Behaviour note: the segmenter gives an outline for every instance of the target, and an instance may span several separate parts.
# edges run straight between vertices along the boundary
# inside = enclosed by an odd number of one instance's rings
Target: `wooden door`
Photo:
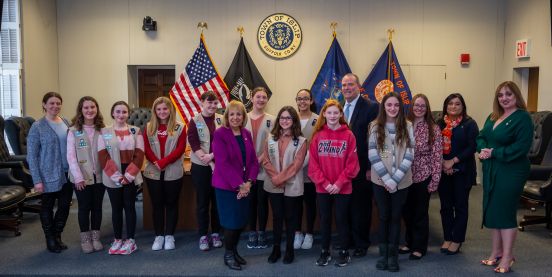
[[[140,108],[141,107],[151,108],[155,99],[161,96],[168,96],[170,90],[174,84],[175,80],[175,69],[138,69],[138,84],[139,92],[138,90],[139,98],[138,104]]]
[[[533,68],[529,68],[528,88],[527,105],[528,111],[532,112],[536,112],[538,108],[538,99],[539,71],[539,67],[531,67]]]

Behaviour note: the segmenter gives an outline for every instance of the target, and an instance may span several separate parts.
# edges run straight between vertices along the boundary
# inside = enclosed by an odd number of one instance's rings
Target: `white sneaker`
[[[301,246],[301,249],[310,249],[312,248],[313,240],[313,235],[311,234],[306,234],[304,238],[303,242]]]
[[[152,250],[157,251],[163,249],[163,245],[165,241],[165,237],[163,236],[156,236],[152,246]]]
[[[129,255],[136,251],[137,250],[137,246],[134,239],[127,239],[119,250],[119,254],[124,255]]]
[[[203,251],[208,251],[209,249],[209,240],[207,236],[201,236],[201,237],[199,241],[199,249]]]
[[[218,248],[222,247],[223,244],[218,233],[213,233],[211,236],[211,241],[212,245],[214,248]]]
[[[115,255],[119,254],[119,251],[123,244],[122,240],[120,239],[114,239],[114,240],[111,245],[111,246],[108,251],[109,254],[111,255]]]
[[[295,232],[294,241],[294,249],[296,250],[301,248],[304,238],[303,234],[300,232]]]
[[[167,250],[171,250],[175,249],[175,241],[174,236],[170,235],[166,235],[164,239],[164,249]]]

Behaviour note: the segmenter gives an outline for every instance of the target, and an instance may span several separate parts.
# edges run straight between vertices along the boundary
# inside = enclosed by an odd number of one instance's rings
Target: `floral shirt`
[[[432,145],[429,145],[429,130],[427,122],[423,120],[415,124],[414,136],[415,138],[415,145],[414,158],[412,166],[413,178],[413,182],[416,183],[422,182],[431,176],[431,180],[428,186],[428,191],[433,192],[437,190],[441,176],[442,156],[442,136],[440,128],[436,125],[433,126],[434,140]]]

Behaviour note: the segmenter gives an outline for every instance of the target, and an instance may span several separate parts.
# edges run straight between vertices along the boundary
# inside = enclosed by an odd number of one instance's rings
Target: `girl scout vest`
[[[263,145],[267,138],[274,125],[275,117],[269,114],[265,113],[263,119],[263,121],[260,126],[256,138],[255,145],[255,149],[258,158],[262,153],[263,149]],[[258,175],[256,180],[264,180],[266,175],[263,168],[260,166]],[[248,115],[248,121],[245,127],[252,133],[252,127],[250,113]]]
[[[172,163],[166,166],[164,170],[164,180],[169,181],[176,180],[182,178],[184,173],[183,166],[183,160],[184,154],[179,159]],[[169,134],[165,143],[165,150],[164,157],[168,156],[177,146],[178,141],[184,129],[184,125],[177,121],[172,135]],[[161,171],[152,163],[146,159],[146,165],[145,169],[143,173],[144,177],[155,180],[160,180]],[[144,143],[149,143],[151,148],[154,153],[156,157],[161,157],[159,140],[156,132],[154,132],[152,136],[148,136],[148,141]]]
[[[271,136],[267,139],[268,153],[269,158],[277,172],[281,172],[282,168],[285,168],[292,164],[298,151],[306,141],[305,137],[300,137],[296,140],[291,140],[285,150],[283,160],[283,165],[280,164],[279,157],[280,150],[278,146],[278,141],[275,141]],[[270,178],[266,176],[263,188],[266,191],[270,193],[284,193],[285,196],[294,197],[303,195],[304,189],[303,174],[303,170],[299,170],[296,175],[286,181],[284,187],[280,188],[276,188],[271,182]]]
[[[208,127],[202,115],[198,114],[192,119],[195,123],[200,143],[200,148],[206,153],[210,153],[210,132]],[[190,159],[192,163],[204,166],[208,166],[207,164],[203,163],[195,153],[193,150],[190,154]],[[215,119],[214,121],[216,130],[222,126],[222,122],[223,116],[215,113]]]
[[[109,126],[102,129],[101,134],[103,140],[104,140],[107,152],[109,153],[110,157],[114,162],[117,166],[119,171],[121,171],[121,165],[120,152],[118,144],[117,138],[114,131],[113,126]],[[121,187],[115,184],[107,174],[102,169],[102,178],[103,182],[106,187],[115,188]],[[133,139],[133,143],[135,144],[139,128],[135,126],[128,125],[129,131]],[[139,171],[135,178],[134,183],[136,186],[140,186],[143,182],[142,176]],[[140,167],[143,165],[135,165]],[[120,173],[124,175],[124,171]]]
[[[307,143],[309,143],[311,139],[314,127],[315,126],[319,116],[315,113],[311,113],[311,115],[302,131],[303,137],[307,138]],[[305,158],[303,166],[303,170],[304,182],[307,183],[312,183],[312,181],[308,176],[308,170],[309,154],[307,150],[307,154]],[[308,145],[307,148],[308,150]]]
[[[74,127],[70,127],[69,131],[73,133],[75,140],[75,146],[74,144],[78,165],[79,167],[86,185],[91,185],[97,183],[102,183],[102,174],[99,174],[101,167],[98,160],[97,144],[99,136],[99,132],[94,131],[93,141],[91,143],[87,134],[84,129],[79,131]],[[69,178],[72,183],[74,183],[74,178],[69,170]],[[94,169],[96,169],[96,173],[94,173]]]

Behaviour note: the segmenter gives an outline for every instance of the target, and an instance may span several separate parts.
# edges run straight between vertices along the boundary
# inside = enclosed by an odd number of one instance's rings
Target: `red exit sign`
[[[530,47],[529,49],[530,44],[528,39],[525,39],[521,40],[517,40],[516,43],[516,56],[518,59],[521,58],[529,58],[530,56]]]

